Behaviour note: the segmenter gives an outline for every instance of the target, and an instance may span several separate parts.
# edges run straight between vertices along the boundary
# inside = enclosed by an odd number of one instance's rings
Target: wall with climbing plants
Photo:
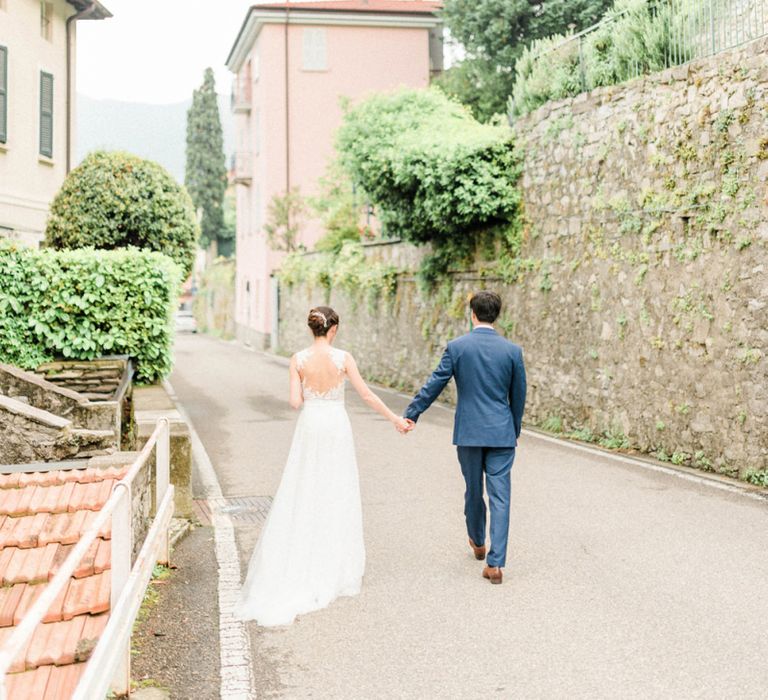
[[[281,346],[291,352],[306,342],[304,322],[308,306],[327,301],[342,314],[339,343],[356,355],[368,377],[409,391],[418,387],[437,361],[446,340],[467,330],[466,299],[473,289],[495,288],[505,299],[499,329],[524,347],[529,375],[528,424],[611,448],[639,450],[665,461],[738,476],[768,487],[768,396],[766,392],[768,333],[768,41],[762,40],[712,58],[544,106],[515,122],[515,144],[522,153],[522,225],[512,224],[479,250],[472,263],[428,283],[418,274],[421,260],[430,249],[401,244],[358,247],[345,253],[356,263],[328,267],[316,255],[296,262],[282,283]],[[354,281],[357,268],[364,285]]]

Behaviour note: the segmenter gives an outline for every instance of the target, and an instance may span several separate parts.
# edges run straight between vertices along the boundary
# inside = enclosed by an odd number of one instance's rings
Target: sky
[[[101,0],[114,17],[100,21],[80,21],[77,28],[77,92],[92,98],[163,104],[180,102],[190,98],[193,90],[201,84],[204,70],[210,66],[215,72],[217,90],[221,95],[230,93],[232,75],[224,64],[253,0]],[[447,66],[452,56],[446,56]]]
[[[224,64],[252,0],[101,0],[114,16],[103,21],[82,21],[77,24],[77,92],[99,99],[113,99],[133,102],[174,103],[186,100],[201,83],[205,68],[211,66],[215,71],[217,92],[229,93],[232,76]]]

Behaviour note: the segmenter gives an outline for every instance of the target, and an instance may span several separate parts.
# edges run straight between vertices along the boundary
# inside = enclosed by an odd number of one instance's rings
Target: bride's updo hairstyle
[[[339,325],[339,316],[332,308],[325,306],[319,306],[310,310],[307,323],[312,332],[315,337],[324,337],[332,327]]]

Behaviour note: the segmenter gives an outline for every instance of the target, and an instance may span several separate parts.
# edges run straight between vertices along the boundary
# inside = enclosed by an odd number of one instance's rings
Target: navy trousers
[[[510,473],[515,456],[515,448],[457,446],[458,457],[466,484],[465,499],[465,515],[468,534],[475,544],[479,546],[485,544],[486,530],[486,506],[483,496],[485,475],[485,486],[487,490],[490,509],[490,534],[491,546],[487,559],[488,566],[501,567],[505,566],[509,530],[511,483]]]

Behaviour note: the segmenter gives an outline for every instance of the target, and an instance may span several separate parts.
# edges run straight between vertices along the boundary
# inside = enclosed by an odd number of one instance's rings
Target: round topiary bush
[[[127,153],[98,151],[90,154],[67,177],[52,204],[46,230],[46,245],[58,249],[74,249],[88,247],[100,249],[114,249],[130,246],[162,252],[174,260],[182,269],[185,276],[191,272],[199,229],[191,199],[184,187],[178,184],[166,170],[156,163]]]

